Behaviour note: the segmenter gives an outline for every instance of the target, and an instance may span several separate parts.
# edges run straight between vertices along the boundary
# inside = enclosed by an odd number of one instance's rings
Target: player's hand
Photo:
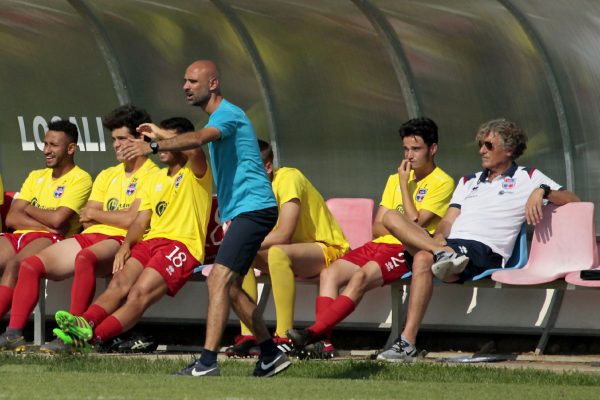
[[[410,177],[410,173],[412,168],[411,162],[405,159],[404,158],[398,168],[398,172],[400,183],[405,185],[407,184]]]
[[[169,136],[164,131],[156,125],[152,123],[143,123],[136,128],[136,131],[153,140],[162,140],[167,138]]]
[[[79,220],[82,224],[92,222],[94,219],[92,215],[95,209],[87,207],[83,207],[80,211],[79,218]]]
[[[525,212],[527,223],[530,225],[535,225],[541,221],[543,217],[542,214],[543,200],[544,190],[540,188],[536,188],[529,197],[525,206]]]
[[[142,139],[127,138],[127,142],[122,144],[119,150],[122,156],[127,160],[131,160],[137,157],[151,154],[152,152],[148,142],[146,142]]]
[[[433,239],[436,245],[440,247],[444,247],[447,246],[447,242],[445,238],[441,236],[438,236],[434,235],[432,239]]]
[[[115,255],[113,265],[113,269],[112,273],[114,274],[120,271],[124,268],[125,262],[129,259],[131,254],[129,245],[124,243],[119,249]]]

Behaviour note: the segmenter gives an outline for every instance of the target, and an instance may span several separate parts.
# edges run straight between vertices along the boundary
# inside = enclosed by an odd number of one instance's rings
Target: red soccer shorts
[[[168,290],[168,295],[173,296],[180,290],[192,274],[195,267],[202,264],[192,256],[185,245],[178,241],[161,238],[154,238],[136,243],[131,250],[131,257],[135,258],[146,268],[151,268],[159,272],[167,284]]]
[[[123,242],[125,237],[121,236],[114,236],[98,233],[86,233],[84,234],[74,234],[73,238],[78,242],[82,249],[89,247],[99,242],[110,239],[117,241],[120,246]]]
[[[409,272],[409,267],[404,252],[404,247],[400,244],[392,244],[368,242],[364,245],[356,249],[351,251],[340,258],[347,261],[362,267],[367,263],[373,261],[379,265],[383,279],[383,285],[389,284],[400,278],[407,272]]]
[[[41,238],[47,238],[51,240],[52,244],[56,243],[65,238],[61,235],[47,232],[27,232],[25,233],[1,233],[0,235],[6,237],[11,244],[15,251],[15,253],[18,253],[30,243],[34,240]]]

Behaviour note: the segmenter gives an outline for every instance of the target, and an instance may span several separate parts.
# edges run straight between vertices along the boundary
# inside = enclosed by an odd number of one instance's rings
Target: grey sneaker
[[[72,347],[63,343],[58,337],[53,340],[41,346],[39,350],[44,353],[49,354],[68,353],[72,353]]]
[[[0,350],[11,350],[16,352],[20,352],[24,351],[26,347],[26,343],[24,337],[21,335],[15,335],[5,332],[0,336]]]
[[[432,266],[432,273],[439,279],[443,281],[447,280],[450,276],[459,274],[464,271],[469,262],[469,258],[467,256],[458,254],[453,252],[440,251],[434,254],[434,262]]]
[[[377,355],[377,360],[381,360],[391,362],[411,362],[415,361],[417,355],[417,351],[416,347],[401,336],[394,341],[393,345],[389,349],[384,351]]]

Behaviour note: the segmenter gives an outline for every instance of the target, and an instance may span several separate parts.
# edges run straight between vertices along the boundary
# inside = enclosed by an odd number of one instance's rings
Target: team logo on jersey
[[[133,195],[135,193],[137,186],[137,178],[133,178],[135,179],[131,182],[127,188],[126,193],[129,196]]]
[[[156,206],[155,211],[156,212],[158,216],[162,216],[162,215],[165,211],[168,205],[168,203],[164,201],[160,201]]]
[[[502,188],[506,190],[509,190],[514,189],[516,183],[516,179],[514,178],[509,177],[505,177],[503,182],[502,184]]]
[[[404,209],[402,204],[399,204],[396,208],[397,211],[401,213],[404,213]]]
[[[106,205],[107,207],[107,211],[113,211],[118,210],[119,202],[120,201],[116,198],[112,198],[108,200]]]
[[[30,203],[32,206],[40,208],[39,207],[38,199],[35,197],[33,198],[32,199]]]
[[[174,184],[175,189],[179,189],[178,188],[182,180],[183,176],[183,174],[179,174],[176,179],[175,182],[175,186]]]
[[[57,186],[54,192],[54,198],[58,198],[57,199],[62,197],[64,193],[65,187],[63,186]]]
[[[421,189],[420,188],[417,192],[415,199],[417,202],[421,202],[424,199],[427,192],[427,189],[425,188]]]

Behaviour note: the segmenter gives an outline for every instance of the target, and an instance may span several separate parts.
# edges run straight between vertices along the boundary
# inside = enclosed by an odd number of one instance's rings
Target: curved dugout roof
[[[455,177],[478,170],[480,163],[473,137],[478,126],[486,120],[504,116],[522,125],[529,134],[529,149],[519,162],[537,167],[590,202],[600,199],[599,123],[600,50],[600,5],[597,1],[487,0],[470,1],[346,0],[207,0],[201,1],[87,0],[14,1],[0,4],[0,88],[0,127],[3,137],[0,164],[6,188],[16,191],[30,169],[41,167],[41,154],[37,151],[47,121],[55,117],[73,117],[82,132],[78,162],[93,173],[116,162],[110,148],[110,135],[98,126],[98,118],[121,103],[130,101],[149,110],[156,120],[180,114],[201,125],[207,117],[185,103],[180,86],[185,65],[197,58],[216,59],[222,71],[224,95],[247,110],[260,137],[276,140],[280,163],[301,168],[325,196],[380,197],[388,175],[394,172],[403,154],[396,128],[410,116],[427,115],[440,125],[439,165]]]

